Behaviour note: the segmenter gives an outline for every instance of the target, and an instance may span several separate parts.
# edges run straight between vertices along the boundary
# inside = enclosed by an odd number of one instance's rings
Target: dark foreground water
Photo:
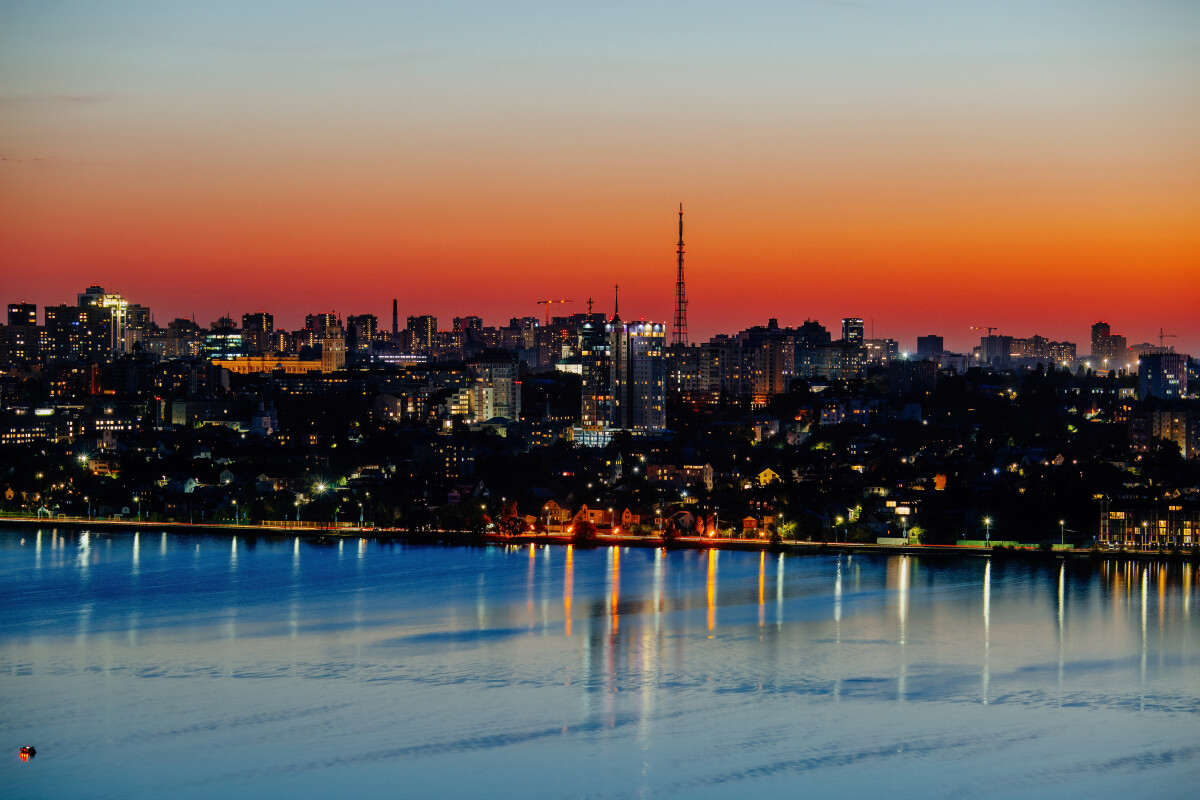
[[[934,561],[913,557],[787,557],[750,553],[552,548],[433,548],[350,539],[324,546],[290,538],[235,539],[171,534],[66,534],[49,529],[0,532],[0,794],[6,798],[471,797],[1195,797],[1200,768],[1200,593],[1192,566],[1003,563],[981,559]],[[36,744],[37,758],[23,764],[16,753],[21,744]]]

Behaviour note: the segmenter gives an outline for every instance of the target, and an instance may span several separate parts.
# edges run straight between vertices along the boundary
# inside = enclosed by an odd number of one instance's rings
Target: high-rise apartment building
[[[492,417],[501,417],[511,420],[519,420],[521,411],[521,383],[519,377],[519,360],[513,355],[500,351],[491,351],[483,354],[470,365],[474,375],[474,387],[479,388],[486,388],[488,392],[477,392],[478,396],[476,403],[478,408],[480,400],[486,399],[490,406],[487,411],[476,411],[477,421],[485,421]]]
[[[611,418],[612,394],[612,370],[609,334],[604,323],[594,320],[587,320],[579,328],[578,348],[580,353],[582,382],[581,391],[581,424],[584,429],[597,430],[607,426]]]
[[[8,306],[7,317],[7,324],[11,326],[36,326],[37,322],[37,305],[29,303],[10,303]]]
[[[372,343],[378,335],[378,318],[373,314],[349,315],[346,321],[346,348],[359,353],[365,353],[369,351]]]
[[[242,333],[246,351],[250,353],[266,353],[275,350],[272,334],[273,330],[273,315],[267,312],[261,311],[242,315]]]
[[[104,360],[110,356],[112,348],[112,316],[109,310],[95,303],[83,306],[73,306],[65,305],[45,307],[45,326],[42,332],[41,349],[44,357],[64,359],[79,358],[91,361]]]
[[[1112,334],[1108,323],[1102,321],[1091,325],[1091,357],[1093,362],[1103,362],[1099,364],[1093,363],[1093,367],[1104,366],[1111,366],[1115,368],[1124,365],[1129,356],[1126,337],[1119,334]]]
[[[437,331],[437,322],[436,317],[430,315],[408,316],[405,333],[410,350],[415,353],[427,353],[433,348]]]
[[[644,321],[622,322],[617,316],[605,327],[608,335],[612,369],[612,396],[611,427],[639,431],[660,431],[666,429],[666,364],[664,356],[665,328],[663,324]]]
[[[1174,400],[1183,398],[1187,392],[1187,359],[1185,355],[1173,353],[1142,354],[1138,368],[1139,388],[1139,398],[1153,397],[1165,400]]]
[[[865,335],[864,321],[860,318],[844,318],[842,321],[842,340],[846,343],[852,346],[858,346],[862,345]]]
[[[943,337],[935,335],[918,336],[916,355],[917,359],[922,360],[936,360],[944,351],[944,342]]]

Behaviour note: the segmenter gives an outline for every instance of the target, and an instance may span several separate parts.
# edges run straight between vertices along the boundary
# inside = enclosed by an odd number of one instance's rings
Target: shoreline
[[[193,523],[127,520],[106,520],[71,517],[63,518],[0,517],[0,522],[22,527],[87,529],[136,532],[147,530],[158,532],[239,535],[317,539],[349,537],[445,546],[480,546],[542,544],[590,548],[627,547],[702,550],[710,549],[755,552],[762,551],[797,555],[858,554],[913,555],[940,557],[998,557],[1034,560],[1089,559],[1120,561],[1198,560],[1195,556],[1184,552],[1174,553],[1156,551],[1042,550],[1035,548],[1005,549],[951,545],[907,545],[784,541],[776,544],[764,539],[720,539],[683,536],[666,542],[659,537],[597,534],[593,540],[581,543],[564,534],[520,534],[512,536],[464,531],[414,531],[394,528],[360,527],[346,523],[319,527],[313,523],[291,526],[286,523],[267,525],[247,523]]]

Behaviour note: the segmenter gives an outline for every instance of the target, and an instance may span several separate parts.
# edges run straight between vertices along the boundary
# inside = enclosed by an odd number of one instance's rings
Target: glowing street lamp
[[[1065,520],[1060,520],[1060,547],[1065,546]]]
[[[838,540],[837,535],[837,527],[842,526],[843,522],[843,516],[837,516],[835,522],[835,544]]]
[[[985,534],[988,545],[990,545],[990,527],[992,520],[989,516],[984,518],[985,529],[986,533]]]
[[[238,501],[235,499],[231,501],[235,511],[235,524],[240,524],[240,510],[238,506]]]

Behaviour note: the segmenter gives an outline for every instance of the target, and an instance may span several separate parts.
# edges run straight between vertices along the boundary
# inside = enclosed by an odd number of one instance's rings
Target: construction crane
[[[998,330],[1000,326],[971,326],[970,329],[973,330],[986,330],[989,337],[992,335],[993,331]]]
[[[550,323],[550,313],[551,305],[555,303],[562,303],[575,302],[570,299],[545,299],[543,300],[538,300],[536,304],[545,304],[546,308],[545,317],[545,323],[548,327]]]
[[[1178,335],[1174,334],[1165,334],[1164,329],[1160,327],[1160,332],[1159,336],[1160,342],[1160,348],[1164,347],[1164,338],[1174,338]]]

